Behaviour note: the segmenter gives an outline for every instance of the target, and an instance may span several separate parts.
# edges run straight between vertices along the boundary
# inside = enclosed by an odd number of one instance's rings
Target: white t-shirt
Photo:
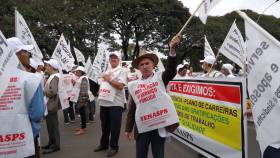
[[[116,88],[116,91],[115,96],[113,101],[109,101],[101,99],[99,101],[99,105],[101,106],[108,107],[117,106],[124,107],[125,99],[125,95],[124,90],[117,90]],[[112,73],[112,76],[113,80],[124,84],[127,85],[127,71],[123,68],[116,68],[114,69],[110,69],[105,72],[105,74]],[[119,69],[118,71],[114,71],[115,69]],[[104,82],[106,81],[101,81]]]

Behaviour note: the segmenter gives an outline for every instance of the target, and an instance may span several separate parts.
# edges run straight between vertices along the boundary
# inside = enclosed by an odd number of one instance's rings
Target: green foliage
[[[138,55],[140,49],[143,48],[150,50],[157,50],[167,55],[168,51],[168,44],[170,40],[181,28],[190,15],[187,8],[183,7],[182,3],[176,0],[78,0],[0,0],[0,29],[6,37],[14,36],[14,10],[15,6],[24,17],[37,42],[43,53],[51,55],[56,45],[61,33],[76,47],[84,53],[86,57],[95,55],[98,49],[98,43],[105,42],[111,45],[110,50],[121,50],[124,55],[124,60],[133,59]],[[195,70],[199,70],[200,66],[198,61],[203,58],[204,42],[203,36],[206,35],[215,53],[221,45],[234,19],[245,38],[244,27],[244,23],[241,17],[234,12],[221,17],[209,17],[206,25],[202,24],[198,17],[194,17],[189,25],[183,33],[183,40],[177,50],[177,53],[181,60],[188,58],[191,60],[191,64]],[[280,40],[280,20],[272,16],[263,16],[260,19],[259,24],[277,39]],[[259,15],[251,11],[245,11],[253,20],[257,19]]]

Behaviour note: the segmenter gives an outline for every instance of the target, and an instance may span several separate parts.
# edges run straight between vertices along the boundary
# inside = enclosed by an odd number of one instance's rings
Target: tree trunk
[[[74,49],[74,45],[73,47],[74,43],[74,36],[71,32],[70,35],[70,50],[75,60],[74,62],[77,66],[79,64],[77,60],[76,53],[75,55]]]
[[[133,54],[133,60],[137,57],[139,56],[139,52],[140,50],[138,38],[136,38],[134,51]]]
[[[122,48],[124,55],[124,60],[128,60],[128,50],[129,42],[129,38],[124,38],[124,40],[122,42]]]

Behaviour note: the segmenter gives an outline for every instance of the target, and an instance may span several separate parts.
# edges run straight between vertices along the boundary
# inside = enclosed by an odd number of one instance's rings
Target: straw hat
[[[149,54],[146,50],[142,50],[139,54],[139,55],[136,59],[135,58],[131,64],[134,68],[138,69],[139,62],[144,59],[146,58],[150,59],[155,63],[153,64],[157,65],[159,60],[156,54],[150,53]]]

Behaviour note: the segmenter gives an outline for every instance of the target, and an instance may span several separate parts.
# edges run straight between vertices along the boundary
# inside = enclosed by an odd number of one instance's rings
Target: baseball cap
[[[207,56],[202,60],[200,60],[201,63],[205,62],[209,64],[212,64],[213,65],[216,59],[214,56]]]
[[[222,69],[227,69],[230,74],[232,74],[233,66],[231,64],[227,63],[222,65]]]
[[[180,64],[177,66],[177,71],[178,71],[186,65]]]
[[[40,63],[38,63],[32,58],[30,58],[30,66],[35,69],[37,69],[39,64]]]
[[[79,66],[74,70],[76,71],[80,71],[85,72],[85,68],[83,66]]]
[[[113,55],[117,56],[120,60],[121,58],[121,54],[119,52],[115,51],[114,52],[110,52],[109,57]]]
[[[60,68],[60,64],[54,59],[51,59],[47,61],[43,61],[53,67],[55,69],[59,69]]]
[[[7,41],[9,47],[13,49],[12,50],[16,53],[17,53],[22,50],[28,51],[29,52],[34,49],[34,46],[32,45],[27,45],[23,44],[23,43],[19,38],[15,37],[10,37],[12,38],[8,38]]]

